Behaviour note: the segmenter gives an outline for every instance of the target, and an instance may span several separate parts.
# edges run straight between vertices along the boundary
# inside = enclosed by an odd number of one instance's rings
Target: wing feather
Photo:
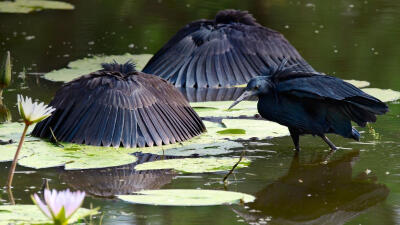
[[[174,143],[178,141],[183,141],[200,134],[205,128],[197,114],[185,109],[190,107],[184,96],[170,84],[158,77],[138,72],[125,78],[119,74],[108,73],[100,71],[84,76],[65,85],[59,90],[50,105],[55,106],[56,110],[52,116],[37,125],[32,133],[33,135],[46,138],[52,138],[48,128],[52,128],[58,140],[91,145],[135,147],[141,147]]]
[[[218,24],[209,20],[203,20],[189,24],[183,28],[163,47],[159,50],[147,64],[143,70],[144,72],[154,74],[164,78],[176,86],[197,87],[226,87],[246,83],[252,78],[259,75],[263,71],[269,71],[273,67],[280,64],[284,58],[290,58],[289,64],[298,64],[297,69],[302,71],[311,72],[315,71],[301,56],[295,48],[287,41],[283,35],[276,31],[256,24],[231,23],[223,24]],[[211,69],[210,60],[214,61],[215,69]]]

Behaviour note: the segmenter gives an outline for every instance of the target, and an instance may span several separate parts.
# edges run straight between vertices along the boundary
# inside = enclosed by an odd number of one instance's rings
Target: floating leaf
[[[239,158],[232,158],[224,157],[222,158],[210,157],[208,158],[190,158],[172,159],[149,162],[144,163],[140,164],[135,167],[136,170],[145,170],[168,169],[173,169],[180,172],[189,173],[200,173],[211,172],[228,171],[238,162]],[[236,168],[242,168],[246,167],[250,164],[250,160],[243,158]]]
[[[224,119],[222,121],[225,127],[220,124],[204,121],[208,132],[184,142],[162,146],[139,148],[117,148],[81,145],[69,143],[60,143],[64,146],[63,148],[36,137],[27,136],[20,155],[18,163],[23,166],[37,169],[62,166],[67,170],[111,167],[133,163],[137,160],[131,153],[138,152],[162,155],[185,156],[196,155],[201,156],[226,154],[232,152],[234,148],[238,148],[243,147],[243,144],[231,140],[243,139],[273,137],[283,136],[289,134],[286,127],[281,126],[275,123],[263,120],[239,119]],[[19,123],[10,123],[0,125],[0,139],[5,140],[11,139],[16,143],[0,146],[0,162],[11,161],[17,148],[17,143],[23,129],[23,124]]]
[[[64,149],[46,141],[39,140],[37,141],[26,141],[22,148],[18,163],[19,165],[36,169],[64,166],[66,170],[82,169],[111,167],[128,164],[136,162],[137,158],[135,156],[125,153],[124,149],[120,149],[101,147],[71,144],[72,143],[63,143]],[[0,161],[11,161],[17,148],[17,142],[16,144],[4,145],[0,147]]]
[[[46,9],[68,10],[73,10],[74,8],[75,7],[71,4],[66,2],[57,1],[39,0],[16,0],[12,1],[1,1],[0,4],[0,13],[29,13],[33,11],[36,11]]]
[[[188,156],[194,154],[201,155],[214,155],[230,153],[232,148],[243,147],[241,143],[226,140],[222,137],[215,135],[217,130],[221,129],[216,123],[205,122],[209,132],[184,142],[163,146],[140,148],[117,148],[105,147],[82,145],[70,143],[61,143],[64,147],[60,147],[41,139],[35,137],[27,136],[20,155],[18,163],[23,166],[37,169],[44,168],[63,166],[68,170],[79,169],[101,168],[129,164],[136,161],[136,157],[130,154],[136,152],[150,153],[162,155]],[[0,162],[9,161],[13,159],[23,127],[23,123],[10,123],[0,125],[0,139],[5,140],[13,139],[15,143],[7,145],[0,146]]]
[[[230,117],[249,116],[253,116],[258,114],[257,107],[257,101],[243,101],[238,104],[234,109],[228,110],[229,106],[234,102],[232,101],[213,101],[211,102],[194,102],[190,103],[190,104],[198,114],[202,117],[224,117],[228,116]]]
[[[82,75],[88,74],[101,69],[101,63],[110,62],[114,60],[119,63],[124,63],[131,60],[136,64],[136,68],[139,72],[153,55],[147,54],[134,55],[127,53],[123,55],[97,56],[89,58],[85,58],[70,62],[66,68],[55,70],[45,74],[44,77],[45,78],[52,81],[68,82]]]
[[[242,193],[236,192],[216,190],[208,190],[186,189],[166,189],[162,190],[147,190],[136,192],[136,195],[122,195],[116,196],[120,199],[129,202],[139,204],[157,205],[166,206],[209,206],[213,205],[236,204],[252,202],[256,199],[254,196]]]
[[[260,120],[244,119],[223,119],[222,122],[224,125],[232,130],[235,129],[240,129],[244,128],[246,132],[243,134],[234,134],[234,135],[227,133],[218,132],[218,134],[225,137],[233,140],[238,138],[245,139],[250,139],[255,137],[257,138],[278,137],[290,135],[289,134],[288,128],[277,123],[261,119]]]
[[[44,215],[36,205],[0,205],[0,225],[15,224],[52,224],[52,221]],[[91,209],[80,208],[69,220],[69,222],[75,222],[79,219],[92,215],[98,214],[98,211],[95,209]]]
[[[370,88],[365,88],[361,90],[365,92],[368,94],[373,96],[377,98],[383,102],[388,102],[395,101],[399,99],[400,99],[400,92],[389,89]]]
[[[371,84],[367,81],[351,80],[344,80],[347,82],[357,87],[358,88],[362,88],[367,87]]]

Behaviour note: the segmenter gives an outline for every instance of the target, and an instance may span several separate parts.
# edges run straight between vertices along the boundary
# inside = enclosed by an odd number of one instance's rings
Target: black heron
[[[376,122],[376,115],[381,115],[388,112],[388,106],[379,100],[367,94],[358,88],[338,78],[314,72],[301,72],[297,71],[292,67],[285,68],[286,59],[272,73],[265,76],[259,76],[251,79],[242,95],[229,107],[231,108],[247,97],[256,95],[259,98],[257,106],[259,112],[262,117],[288,127],[296,150],[300,150],[299,143],[299,135],[308,134],[320,136],[329,146],[332,150],[336,150],[336,146],[324,135],[327,133],[333,133],[338,134],[346,138],[351,138],[358,141],[360,136],[359,132],[351,126],[351,121],[356,122],[359,126],[364,127],[368,122]]]
[[[219,11],[214,20],[200,20],[189,23],[175,34],[151,59],[144,68],[143,72],[150,73],[161,77],[178,87],[196,88],[217,87],[228,87],[246,83],[252,78],[258,75],[263,71],[267,71],[281,63],[284,58],[290,58],[289,65],[297,65],[296,69],[309,72],[316,72],[301,56],[298,52],[281,33],[263,26],[256,22],[252,15],[245,11],[230,9]]]
[[[55,96],[49,105],[57,108],[52,116],[37,124],[31,135],[44,138],[55,138],[60,141],[99,146],[128,147],[141,147],[168,144],[184,141],[200,134],[206,130],[204,125],[198,115],[190,106],[181,93],[173,86],[159,77],[136,71],[133,63],[119,64],[115,62],[108,64],[102,64],[103,69],[80,77],[66,84],[56,92]]]

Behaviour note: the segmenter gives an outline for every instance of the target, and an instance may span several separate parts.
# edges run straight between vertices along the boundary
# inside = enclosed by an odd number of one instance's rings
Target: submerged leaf
[[[114,60],[119,63],[124,63],[130,60],[136,64],[136,68],[139,72],[153,55],[147,54],[134,55],[127,53],[123,55],[97,56],[89,58],[85,58],[70,62],[66,68],[55,70],[45,74],[43,78],[53,81],[68,82],[82,75],[88,74],[95,71],[102,69],[101,63],[110,62]]]
[[[118,198],[125,201],[138,204],[158,205],[165,206],[209,206],[213,205],[236,204],[252,202],[255,200],[255,197],[251,195],[237,192],[214,190],[181,189],[166,189],[162,190],[147,190],[136,192],[136,195],[119,195]]]
[[[36,205],[0,205],[0,224],[52,224],[52,221],[44,215]],[[91,209],[80,208],[69,220],[70,223],[75,222],[79,219],[92,215],[98,214],[98,211],[95,209]]]
[[[400,99],[400,92],[389,89],[370,88],[365,88],[361,90],[365,92],[368,94],[373,96],[377,98],[383,102],[388,102],[395,101],[399,99]]]
[[[0,13],[31,13],[29,12],[45,9],[70,10],[74,10],[74,6],[72,4],[65,2],[58,1],[38,0],[15,0],[13,1],[0,1]]]
[[[150,162],[140,164],[135,167],[136,170],[146,170],[169,169],[173,169],[180,172],[187,173],[200,173],[211,172],[228,171],[238,162],[239,158],[232,158],[224,157],[222,158],[210,157],[208,158],[189,158],[175,159],[161,160]],[[250,159],[243,158],[236,168],[242,168],[247,167],[250,163]]]
[[[218,131],[217,132],[218,134],[229,135],[242,134],[246,134],[246,130],[242,129],[235,129],[229,128],[231,129],[226,129]]]

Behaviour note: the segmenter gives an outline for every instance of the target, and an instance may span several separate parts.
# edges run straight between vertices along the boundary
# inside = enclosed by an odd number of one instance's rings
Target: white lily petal
[[[37,194],[34,194],[33,196],[33,200],[34,202],[39,208],[47,217],[52,218],[52,216],[49,210],[48,206],[43,203]]]
[[[24,100],[24,96],[18,95],[18,106],[19,112],[22,118],[24,119],[25,123],[30,124],[39,122],[50,116],[53,111],[54,113],[55,108],[48,106],[42,102],[38,103],[39,102],[33,102],[32,98],[26,97]]]
[[[65,211],[65,218],[68,220],[81,206],[85,197],[85,192],[78,191],[76,192],[72,192],[68,189],[64,191],[57,192],[56,190],[52,190],[52,191],[46,189],[44,192],[45,202],[49,211],[49,215],[54,218],[59,214],[63,207]],[[44,203],[42,206],[39,207],[43,207]]]

